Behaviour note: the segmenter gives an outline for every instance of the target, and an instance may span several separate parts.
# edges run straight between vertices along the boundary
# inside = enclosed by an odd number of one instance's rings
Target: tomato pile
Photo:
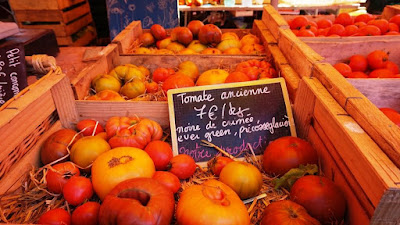
[[[170,34],[159,24],[152,25],[150,32],[146,32],[140,35],[138,39],[140,45],[132,51],[137,54],[255,54],[259,55],[265,52],[264,46],[260,43],[260,39],[256,36],[252,34],[247,34],[240,38],[233,32],[222,33],[219,27],[213,24],[208,24],[204,25],[200,20],[193,20],[185,27],[177,27],[173,28]]]
[[[389,60],[389,54],[381,50],[376,50],[371,52],[367,56],[359,55],[354,55],[350,57],[348,63],[338,63],[333,66],[345,77],[348,78],[400,78],[399,69],[397,64]]]
[[[145,118],[129,117],[110,117],[104,125],[92,119],[81,120],[76,126],[76,130],[62,129],[47,138],[41,152],[44,167],[47,171],[45,178],[48,192],[61,195],[69,207],[59,206],[46,212],[35,222],[45,224],[83,225],[110,224],[216,224],[247,225],[252,221],[243,200],[259,196],[266,181],[271,183],[272,177],[289,177],[292,172],[303,165],[317,164],[318,158],[316,150],[306,141],[296,137],[282,137],[270,143],[264,152],[262,164],[257,165],[244,161],[238,161],[234,158],[217,155],[208,162],[207,168],[199,169],[192,157],[185,154],[174,155],[170,144],[162,140],[164,131],[157,122]],[[307,175],[296,179],[290,191],[290,199],[273,202],[265,209],[262,220],[258,221],[261,225],[280,224],[289,218],[293,221],[307,221],[311,224],[329,224],[343,220],[346,207],[346,202],[341,191],[329,179],[315,175]],[[195,173],[208,173],[208,179],[188,185]],[[267,173],[271,177],[266,180]]]
[[[151,72],[150,70],[142,66],[138,66],[131,64],[121,65],[116,67],[108,74],[101,74],[95,77],[92,81],[92,87],[96,94],[87,98],[87,100],[102,100],[125,101],[125,99],[130,99],[136,101],[166,100],[166,94],[168,90],[177,88],[197,86],[226,83],[239,82],[263,79],[273,78],[277,77],[277,73],[270,62],[254,59],[241,62],[230,72],[223,69],[211,69],[200,73],[196,64],[191,61],[186,61],[182,62],[178,65],[177,69],[160,67]]]
[[[367,36],[390,35],[399,35],[400,18],[400,14],[394,16],[388,20],[369,14],[363,14],[353,17],[347,13],[341,13],[335,18],[334,22],[328,19],[321,19],[316,22],[307,20],[309,19],[304,16],[298,16],[293,19],[288,21],[290,27],[295,35],[301,37],[329,37],[352,36]]]

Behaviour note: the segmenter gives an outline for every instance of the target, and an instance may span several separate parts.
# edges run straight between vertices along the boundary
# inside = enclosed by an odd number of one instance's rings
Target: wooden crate
[[[10,1],[10,5],[15,15],[17,21],[20,28],[34,28],[53,29],[57,38],[58,45],[81,46],[89,44],[96,36],[96,32],[93,25],[91,30],[86,28],[93,23],[92,17],[89,4],[87,0],[60,0],[56,1],[44,0],[39,0],[39,3],[26,0],[15,0]]]
[[[371,218],[379,213],[378,219],[394,222],[398,215],[397,211],[399,207],[397,196],[400,190],[396,182],[399,180],[400,171],[379,148],[369,136],[358,127],[357,123],[351,116],[345,115],[346,112],[323,85],[315,78],[303,77],[299,84],[293,109],[299,134],[308,140],[318,149],[322,171],[342,189],[348,202],[346,224],[368,224]],[[0,134],[4,141],[0,145],[2,162],[8,169],[0,179],[0,193],[12,190],[21,186],[21,181],[23,174],[31,169],[31,165],[40,166],[39,156],[41,143],[53,132],[63,127],[73,129],[77,121],[89,117],[98,120],[103,124],[109,117],[119,115],[123,116],[135,114],[142,116],[158,118],[159,123],[168,126],[168,111],[158,110],[147,107],[145,103],[126,103],[94,101],[76,101],[68,79],[63,74],[49,73],[22,95],[0,110]],[[112,54],[118,58],[108,57],[103,57],[98,65],[107,69],[107,60],[130,61],[127,57],[119,57],[115,45],[106,48],[104,55]],[[18,153],[18,157],[12,160],[7,157],[12,152]],[[25,149],[28,144],[30,148]],[[90,67],[89,70],[97,67]]]
[[[357,90],[329,64],[335,62],[331,58],[349,56],[356,50],[369,51],[365,46],[372,47],[372,46],[381,47],[399,43],[400,37],[356,37],[324,39],[324,42],[320,42],[321,38],[314,40],[312,44],[304,39],[300,39],[293,34],[283,18],[271,6],[265,6],[263,14],[263,21],[270,30],[274,37],[278,37],[277,41],[280,48],[295,71],[302,76],[313,77],[318,78],[321,82],[341,105],[359,124],[372,138],[390,158],[396,165],[400,167],[400,129],[396,126],[374,105],[360,92],[370,91],[371,86],[363,90]],[[359,81],[350,81],[360,88],[362,84],[356,85]],[[319,53],[319,51],[326,51],[322,57]],[[387,103],[389,104],[393,105],[396,103]],[[356,47],[348,47],[353,45]],[[394,96],[397,92],[392,94]]]
[[[225,68],[232,71],[239,62],[251,59],[273,59],[272,61],[280,75],[286,79],[290,96],[293,100],[300,77],[288,64],[280,50],[276,48],[276,44],[271,34],[266,31],[266,28],[261,21],[256,21],[253,30],[254,33],[258,33],[266,46],[267,54],[263,57],[258,56],[226,55],[159,55],[155,57],[154,55],[135,55],[119,54],[120,52],[117,44],[111,44],[101,51],[100,55],[104,55],[97,62],[89,67],[84,69],[75,79],[71,81],[77,101],[77,106],[87,110],[83,115],[87,118],[91,116],[90,112],[94,106],[101,110],[112,109],[118,115],[124,115],[127,110],[139,116],[143,114],[141,108],[145,108],[154,113],[147,114],[147,116],[161,123],[168,120],[168,111],[166,102],[123,102],[101,101],[84,101],[85,97],[89,95],[91,86],[91,80],[99,74],[108,73],[117,66],[129,63],[137,65],[142,65],[148,68],[151,72],[160,67],[167,67],[174,68],[178,66],[180,62],[188,60],[193,61],[198,67],[200,73],[210,69],[221,68]]]
[[[382,13],[382,18],[389,20],[389,19],[395,15],[400,14],[400,5],[387,5],[384,9]]]
[[[133,53],[134,46],[137,46],[139,43],[139,37],[142,33],[146,32],[150,32],[150,30],[146,30],[142,29],[141,21],[133,21],[113,39],[111,43],[117,44],[118,45],[118,49],[121,55],[135,55],[135,53]],[[231,32],[233,32],[237,34],[239,38],[240,38],[247,34],[251,33],[255,34],[254,30],[248,29],[221,29],[222,33]],[[168,35],[171,33],[172,29],[166,29]],[[240,56],[254,56],[254,53],[253,55],[249,54],[243,54]],[[154,56],[158,56],[160,54],[151,54]]]

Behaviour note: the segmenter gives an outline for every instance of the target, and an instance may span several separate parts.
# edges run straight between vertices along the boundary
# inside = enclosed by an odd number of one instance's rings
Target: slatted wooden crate
[[[59,45],[78,46],[88,45],[96,36],[96,32],[93,26],[87,27],[93,22],[89,4],[87,0],[59,0],[55,1],[47,0],[32,1],[26,0],[10,0],[10,5],[15,14],[19,27],[24,28],[32,28],[53,29],[56,35],[57,41]]]
[[[142,29],[141,21],[132,21],[129,25],[116,36],[112,41],[112,43],[117,44],[119,51],[121,55],[135,55],[134,50],[135,46],[139,46],[139,36],[145,32],[151,32],[148,30]],[[231,32],[236,33],[240,39],[245,35],[251,33],[255,34],[254,30],[248,29],[221,29],[222,33]],[[253,56],[256,54],[241,54],[241,56]],[[172,29],[166,29],[168,35],[171,33]],[[158,54],[151,54],[156,56],[160,54]]]
[[[389,19],[395,15],[400,14],[400,5],[387,5],[384,9],[382,13],[382,18],[389,20]]]
[[[318,149],[322,171],[339,186],[345,194],[348,204],[346,224],[368,224],[372,215],[378,213],[389,213],[387,203],[393,211],[400,207],[397,198],[399,190],[397,183],[400,175],[400,171],[380,150],[374,142],[357,124],[351,116],[346,115],[346,112],[321,83],[315,78],[303,77],[299,84],[294,102],[294,111],[298,133],[309,141]],[[0,110],[0,135],[4,140],[0,145],[1,168],[6,168],[0,179],[0,193],[12,190],[20,186],[25,173],[31,169],[31,165],[40,166],[40,160],[39,153],[41,144],[52,132],[63,127],[72,129],[79,120],[90,117],[98,120],[102,123],[111,116],[137,114],[141,116],[151,116],[164,126],[168,126],[168,112],[163,110],[155,111],[144,104],[110,102],[94,101],[92,105],[87,101],[76,101],[68,79],[62,74],[49,73],[22,95]],[[105,55],[114,54],[117,58],[116,46],[106,48]],[[379,219],[395,219],[396,214],[380,214]],[[10,160],[9,156],[12,152],[19,156]],[[111,57],[103,57],[103,60],[116,60]]]
[[[379,82],[386,82],[380,79],[375,83],[371,83],[367,85],[367,89],[358,90],[332,67],[331,63],[337,62],[339,57],[345,57],[354,54],[355,50],[370,51],[361,46],[394,46],[398,37],[366,37],[363,39],[356,37],[353,39],[340,38],[339,41],[334,38],[326,40],[323,44],[315,45],[315,52],[311,46],[309,41],[302,38],[300,39],[293,34],[286,22],[271,6],[265,6],[263,14],[263,21],[277,40],[279,47],[286,57],[289,63],[297,73],[303,77],[316,79],[320,82],[339,104],[344,110],[341,114],[348,117],[352,117],[371,138],[380,149],[384,153],[392,160],[395,165],[400,166],[400,129],[381,113],[377,107],[367,98],[361,92],[367,93],[371,91],[380,92],[375,89]],[[347,163],[352,166],[350,155],[344,156],[343,154],[342,159]],[[362,89],[361,80],[351,80],[356,87]],[[309,123],[314,124],[316,121],[311,118],[303,118],[306,124]],[[374,224],[379,224],[377,219],[381,216],[379,211],[373,218]],[[378,202],[374,201],[369,198],[366,203],[371,202],[373,207],[377,207]],[[357,176],[357,170],[349,172],[350,177]],[[392,103],[384,103],[388,106],[398,105],[395,99]],[[388,93],[387,96],[392,95],[394,99],[398,91],[395,89],[394,93]],[[396,178],[390,182],[397,185]],[[331,137],[331,134],[326,133],[325,137]],[[327,53],[321,56],[319,51]],[[399,82],[392,79],[388,82]],[[382,99],[382,97],[374,96],[378,99]],[[372,79],[365,82],[374,82]],[[392,218],[387,221],[396,221]],[[389,88],[384,90],[390,92]],[[371,93],[367,96],[371,98]],[[362,166],[358,170],[363,170]],[[390,190],[390,185],[386,187]],[[370,213],[374,211],[369,210]]]

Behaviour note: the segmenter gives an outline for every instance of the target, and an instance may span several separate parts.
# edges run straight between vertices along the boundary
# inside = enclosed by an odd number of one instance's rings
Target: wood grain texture
[[[387,20],[388,20],[395,15],[400,14],[400,5],[386,5],[382,13],[382,18],[386,19]]]
[[[338,161],[335,157],[330,154],[331,150],[328,150],[329,147],[333,147],[331,143],[327,142],[326,137],[319,137],[320,133],[317,133],[313,127],[310,127],[308,135],[307,140],[309,140],[313,146],[318,152],[320,163],[320,167],[322,174],[333,181],[340,189],[344,194],[347,204],[345,221],[349,224],[369,224],[374,208],[368,200],[365,195],[360,189],[359,184],[353,184],[356,183],[354,179],[350,180],[347,178],[350,177],[343,174],[350,172],[348,170],[344,171],[341,167],[338,166]],[[368,206],[362,205],[361,201],[367,204]],[[363,200],[359,201],[360,196]]]
[[[98,120],[100,123],[104,124],[110,117],[115,116],[135,116],[148,118],[153,120],[159,123],[163,127],[169,127],[169,119],[168,106],[166,101],[162,102],[122,102],[100,101],[83,101],[77,100],[76,104],[78,115],[78,120],[87,119],[89,118]]]
[[[304,80],[316,95],[316,100],[313,117],[320,125],[324,132],[332,141],[334,148],[338,150],[338,153],[343,160],[374,206],[377,206],[385,190],[391,187],[399,188],[397,183],[400,179],[400,171],[396,166],[380,149],[375,143],[357,124],[352,117],[346,115],[346,112],[326,90],[320,82],[316,79],[305,79]]]
[[[297,73],[301,76],[310,76],[315,64],[321,62],[324,58],[317,53],[303,42],[298,39],[293,33],[290,29],[279,29],[280,35],[278,41],[278,45],[281,50],[285,56],[289,63]]]
[[[261,38],[262,43],[267,44],[277,44],[277,40],[275,38],[269,30],[267,26],[260,20],[254,20],[253,24],[252,33],[256,35]]]
[[[370,225],[397,225],[399,220],[400,208],[399,209],[400,201],[400,194],[397,189],[391,188],[389,188],[389,189],[385,191],[384,195],[383,195],[380,203],[375,211],[375,212],[371,220],[371,221]]]
[[[342,80],[346,80],[329,64],[318,64],[313,71],[314,77],[318,78],[336,100],[346,111],[368,134],[376,143],[389,157],[396,165],[400,167],[400,128],[398,127],[392,122],[370,101],[359,91],[349,83]]]
[[[263,7],[262,20],[276,40],[280,41],[279,40],[280,34],[279,28],[286,29],[290,29],[289,25],[285,20],[274,7],[270,5],[267,5]]]
[[[141,21],[132,21],[129,25],[116,36],[111,42],[118,45],[118,49],[121,54],[126,53],[127,53],[130,48],[131,50],[131,45],[133,44],[135,40],[137,40],[142,33],[143,33]]]
[[[69,79],[65,75],[64,78],[51,89],[51,93],[53,98],[54,103],[55,103],[60,120],[64,128],[75,129],[77,121],[79,123],[76,107],[75,101],[74,94],[70,85]]]
[[[30,171],[34,168],[38,168],[41,166],[40,155],[40,151],[43,144],[47,137],[48,137],[53,133],[58,130],[62,128],[61,123],[57,121],[48,131],[44,133],[32,149],[18,162],[13,166],[11,172],[6,174],[0,181],[0,195],[7,192],[11,192],[21,187],[24,180]]]

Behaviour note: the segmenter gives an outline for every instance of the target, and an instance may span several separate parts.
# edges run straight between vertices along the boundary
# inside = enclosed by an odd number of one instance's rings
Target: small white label
[[[344,123],[344,125],[346,128],[352,132],[357,133],[365,133],[363,129],[356,123],[352,122],[348,122]]]

